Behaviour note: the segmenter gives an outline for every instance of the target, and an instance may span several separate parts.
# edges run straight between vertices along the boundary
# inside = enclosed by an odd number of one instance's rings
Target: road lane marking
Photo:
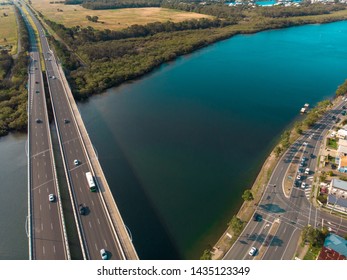
[[[51,222],[51,230],[53,230],[53,224]]]
[[[89,220],[89,225],[91,229],[92,227],[91,222]]]
[[[97,220],[97,221],[100,226],[100,221],[98,217]]]

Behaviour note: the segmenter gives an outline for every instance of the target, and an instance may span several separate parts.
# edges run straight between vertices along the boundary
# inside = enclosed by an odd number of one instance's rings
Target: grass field
[[[14,7],[9,5],[3,5],[5,6],[0,6],[0,49],[11,49],[11,54],[15,54],[17,50],[17,25],[14,11]],[[9,16],[4,16],[4,14],[6,14]]]
[[[189,19],[212,18],[211,16],[168,9],[160,8],[138,8],[126,9],[104,10],[89,10],[77,5],[52,4],[48,3],[52,0],[37,0],[32,1],[33,7],[38,11],[45,15],[49,19],[58,22],[68,27],[70,27],[78,25],[83,27],[90,26],[96,29],[103,29],[120,30],[134,24],[139,24],[141,25],[158,21],[162,22],[169,21],[178,22]],[[99,16],[99,23],[94,23],[86,19],[87,15],[92,16]],[[58,9],[63,11],[58,12]]]

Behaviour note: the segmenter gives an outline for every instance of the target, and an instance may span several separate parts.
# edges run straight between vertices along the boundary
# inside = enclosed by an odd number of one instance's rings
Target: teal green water
[[[124,220],[131,231],[138,254],[143,259],[197,259],[209,244],[213,245],[225,228],[229,219],[240,208],[242,191],[251,185],[275,140],[281,133],[297,116],[302,105],[307,102],[313,105],[319,101],[332,96],[337,87],[347,76],[347,21],[323,25],[314,25],[264,32],[252,35],[234,37],[167,64],[140,80],[112,89],[79,105],[84,120]],[[26,158],[24,150],[25,138],[10,136],[0,139],[0,175],[3,191],[1,197],[0,259],[27,259],[27,242],[24,225],[27,205]]]
[[[107,91],[105,94],[91,98],[89,102],[79,105],[83,117],[124,219],[131,231],[140,259],[168,259],[173,258],[196,259],[209,244],[213,245],[225,228],[229,219],[240,208],[242,191],[251,186],[264,160],[274,145],[274,141],[281,133],[298,115],[300,109],[304,103],[314,104],[333,95],[337,87],[347,76],[347,21],[323,25],[314,25],[264,32],[252,35],[238,36],[214,45],[168,64],[142,79]]]

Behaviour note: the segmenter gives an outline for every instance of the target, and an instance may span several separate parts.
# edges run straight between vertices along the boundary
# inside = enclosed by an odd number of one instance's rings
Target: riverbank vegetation
[[[18,16],[18,19],[22,49],[17,58],[13,59],[6,50],[0,53],[0,136],[6,135],[11,131],[26,131],[27,125],[27,91],[26,86],[28,75],[27,76],[28,58],[27,52],[29,47],[29,40],[27,28],[21,16]],[[19,15],[18,8],[15,8],[15,12]]]
[[[98,29],[78,26],[68,27],[53,21],[40,12],[40,15],[61,39],[66,44],[58,43],[54,40],[55,46],[62,59],[63,64],[74,94],[77,99],[87,99],[91,94],[99,93],[109,88],[139,77],[151,71],[155,68],[182,55],[190,53],[197,49],[204,47],[214,42],[228,38],[236,34],[248,34],[268,29],[285,27],[310,23],[317,23],[347,19],[346,5],[330,5],[314,4],[301,7],[268,7],[264,8],[260,7],[251,9],[246,6],[232,7],[217,4],[205,5],[175,1],[166,2],[162,1],[160,6],[190,11],[204,13],[215,17],[211,19],[195,19],[178,22],[156,22],[143,25],[132,25],[122,30]],[[313,113],[308,120],[307,125],[315,119]],[[77,57],[81,58],[84,63],[79,63]],[[278,149],[278,156],[282,151]],[[94,6],[99,2],[93,2]],[[74,54],[68,49],[73,50]],[[112,3],[108,1],[104,3]]]

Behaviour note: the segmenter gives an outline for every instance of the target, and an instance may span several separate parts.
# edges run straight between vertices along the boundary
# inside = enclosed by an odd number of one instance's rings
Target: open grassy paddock
[[[6,49],[11,50],[11,54],[15,54],[17,50],[17,29],[17,24],[14,11],[14,6],[10,5],[0,5],[0,50],[2,49]],[[0,0],[0,3],[4,3],[2,2],[4,1]],[[3,15],[6,14],[7,16]]]
[[[45,15],[49,19],[62,24],[68,27],[76,26],[78,25],[83,27],[90,26],[96,29],[105,29],[118,30],[123,29],[134,24],[138,24],[143,25],[149,23],[158,21],[162,22],[169,21],[178,22],[191,19],[208,18],[212,18],[211,16],[169,9],[159,8],[133,8],[125,9],[103,10],[89,10],[84,8],[79,5],[49,4],[50,0],[32,0],[32,4],[35,9]],[[87,20],[86,16],[99,16],[99,22],[95,23]]]

